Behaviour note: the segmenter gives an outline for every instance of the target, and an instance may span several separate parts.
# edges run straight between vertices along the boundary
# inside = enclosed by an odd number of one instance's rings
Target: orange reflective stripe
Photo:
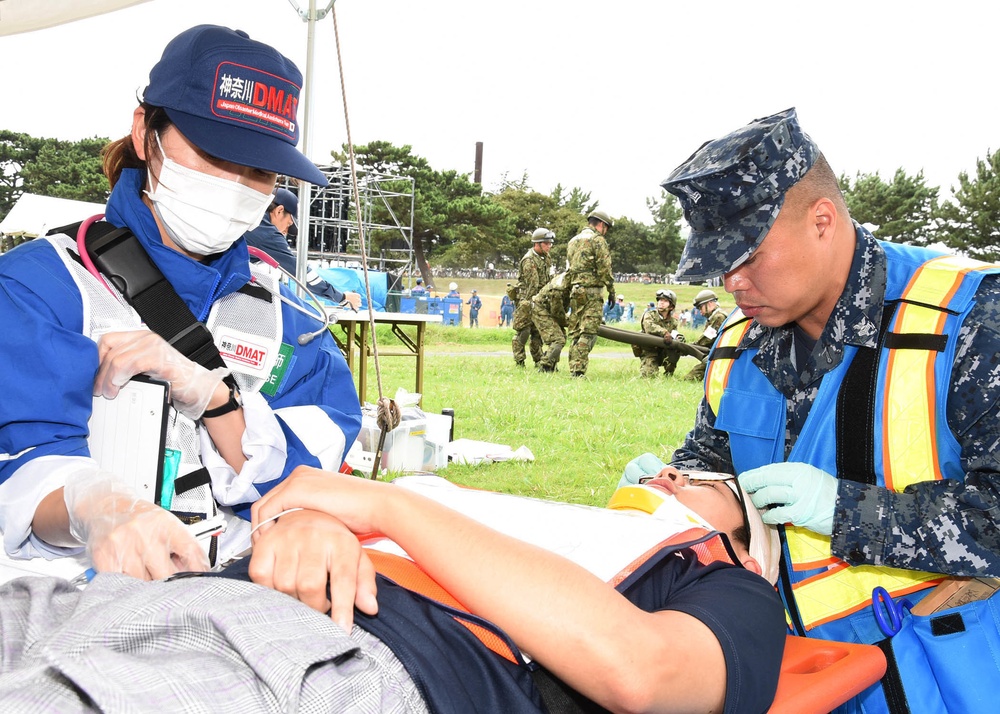
[[[857,612],[871,604],[872,590],[877,586],[883,586],[894,598],[934,586],[943,579],[943,575],[874,566],[850,566],[842,561],[821,573],[792,585],[796,606],[804,627],[808,630]]]
[[[785,529],[786,540],[792,563],[792,569],[796,571],[805,571],[842,562],[841,560],[833,556],[830,538],[806,529],[786,524]]]
[[[367,548],[366,552],[375,566],[377,572],[390,579],[403,587],[454,609],[469,613],[470,611],[433,579],[414,562],[404,557]],[[515,664],[519,664],[519,659],[504,640],[489,629],[475,622],[465,619],[458,615],[453,615],[454,619],[468,629],[491,651]]]
[[[792,569],[799,572],[826,566],[825,570],[792,585],[801,621],[807,630],[853,613],[870,604],[872,589],[880,584],[893,596],[901,596],[936,584],[943,577],[938,574],[874,566],[850,566],[845,562],[831,555],[830,538],[796,526],[785,525],[786,541],[792,561]]]
[[[931,350],[911,349],[889,351],[886,375],[883,426],[883,467],[886,488],[898,492],[915,483],[942,478],[938,453],[936,422],[937,401],[935,363],[938,353]],[[943,334],[947,315],[945,311],[968,272],[996,267],[971,259],[954,256],[943,256],[927,262],[914,273],[902,295],[902,300],[892,330],[898,334]]]
[[[709,364],[705,381],[705,397],[713,412],[717,416],[721,397],[727,384],[731,370],[735,362],[734,358],[714,359],[709,359]],[[738,309],[730,315],[717,340],[715,349],[722,347],[737,348],[753,320],[746,320],[742,313]],[[729,327],[740,320],[745,320],[743,324]]]
[[[972,271],[997,268],[997,264],[987,264],[977,260],[953,255],[946,255],[928,261],[915,272],[903,293],[903,299],[932,306],[946,306],[957,290],[966,274]]]
[[[937,435],[935,426],[936,398],[935,361],[938,353],[924,349],[889,350],[885,388],[886,400],[883,422],[883,457],[885,485],[891,490],[899,492],[912,483],[942,478],[938,456]],[[903,303],[900,307],[894,332],[909,334],[941,334],[946,316],[944,311],[919,305]]]

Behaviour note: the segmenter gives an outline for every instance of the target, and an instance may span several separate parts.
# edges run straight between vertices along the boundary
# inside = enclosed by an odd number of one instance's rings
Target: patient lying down
[[[785,632],[782,605],[762,573],[771,574],[777,554],[756,511],[744,512],[734,482],[693,480],[676,474],[657,486],[685,506],[728,536],[730,562],[703,562],[706,546],[645,548],[666,531],[654,529],[653,518],[571,506],[571,520],[597,514],[585,539],[557,538],[556,550],[586,564],[586,568],[551,550],[502,533],[456,511],[414,489],[302,468],[254,505],[256,539],[253,557],[217,577],[184,578],[149,583],[102,573],[81,593],[58,579],[22,578],[0,589],[0,630],[4,639],[0,692],[7,711],[212,707],[224,711],[307,710],[541,712],[572,700],[581,710],[764,712],[774,695]],[[379,574],[355,534],[380,533],[398,545],[471,614],[408,590]],[[600,542],[604,526],[617,535],[630,567],[586,554],[576,540]],[[684,534],[703,540],[704,531]],[[274,590],[294,595],[308,607]]]

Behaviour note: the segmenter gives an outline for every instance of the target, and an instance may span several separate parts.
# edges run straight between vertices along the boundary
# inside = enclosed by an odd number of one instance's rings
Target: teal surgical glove
[[[778,524],[791,523],[823,535],[831,536],[838,488],[838,483],[836,478],[813,466],[805,463],[786,462],[772,464],[744,472],[739,477],[739,482],[750,496],[755,507],[762,511],[762,520],[768,524]]]
[[[619,480],[618,488],[625,486],[638,484],[640,478],[653,476],[661,471],[666,465],[663,461],[651,453],[647,452],[631,460],[626,466],[620,481]]]

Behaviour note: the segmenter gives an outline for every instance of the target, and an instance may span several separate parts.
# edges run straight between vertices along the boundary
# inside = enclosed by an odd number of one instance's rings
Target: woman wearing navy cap
[[[265,269],[251,268],[243,233],[257,225],[272,199],[277,172],[326,186],[324,175],[297,149],[300,74],[295,65],[272,48],[226,28],[204,25],[187,30],[168,44],[133,117],[131,134],[107,146],[103,165],[112,187],[105,221],[129,229],[197,320],[206,325],[227,367],[208,369],[186,357],[151,330],[118,292],[81,264],[76,235],[53,235],[25,244],[0,258],[0,312],[5,370],[0,379],[0,516],[6,554],[16,558],[57,558],[87,549],[96,570],[122,571],[141,578],[161,578],[179,570],[201,570],[244,549],[249,542],[249,506],[301,464],[337,469],[360,427],[359,403],[347,365],[327,331],[301,345],[298,336],[317,331],[316,319],[289,306],[298,300]],[[113,399],[129,378],[142,373],[170,383],[170,408],[167,423],[168,480],[177,487],[160,500],[187,519],[224,515],[227,530],[220,536],[199,543],[179,517],[137,496],[128,473],[114,473],[94,460],[87,441],[94,398]]]

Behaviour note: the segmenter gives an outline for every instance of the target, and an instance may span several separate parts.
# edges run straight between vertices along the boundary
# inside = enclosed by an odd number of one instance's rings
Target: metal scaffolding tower
[[[360,206],[361,223],[364,229],[369,269],[404,275],[413,271],[413,243],[414,179],[379,173],[359,166],[356,171]],[[319,259],[326,266],[361,267],[362,259],[357,210],[355,206],[349,166],[332,165],[320,168],[329,181],[329,186],[321,189],[313,187],[310,198],[308,228],[308,259]],[[296,185],[290,181],[285,186],[298,194]],[[297,237],[293,243],[293,251],[298,249]]]

